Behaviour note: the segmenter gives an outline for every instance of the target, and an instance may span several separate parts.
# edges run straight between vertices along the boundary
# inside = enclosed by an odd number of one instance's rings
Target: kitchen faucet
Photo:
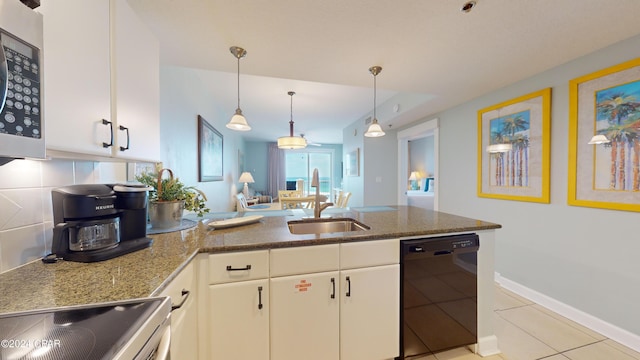
[[[326,201],[327,197],[319,194],[319,187],[320,189],[318,170],[317,168],[314,168],[311,184],[311,187],[315,187],[314,212],[314,218],[320,218],[322,211],[328,207],[333,205],[333,203],[327,203],[321,204],[320,201]]]

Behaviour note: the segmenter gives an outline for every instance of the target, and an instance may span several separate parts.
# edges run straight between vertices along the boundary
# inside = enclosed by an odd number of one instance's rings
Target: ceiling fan
[[[307,145],[312,146],[322,146],[322,144],[318,143],[316,143],[306,138],[304,134],[301,133],[300,136],[301,137],[305,139],[307,143]]]

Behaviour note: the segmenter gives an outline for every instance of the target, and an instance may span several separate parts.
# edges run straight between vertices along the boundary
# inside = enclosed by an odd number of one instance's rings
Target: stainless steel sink
[[[370,227],[354,219],[348,218],[328,218],[322,219],[293,220],[288,222],[289,231],[293,234],[319,234],[324,233],[347,232],[369,230]]]

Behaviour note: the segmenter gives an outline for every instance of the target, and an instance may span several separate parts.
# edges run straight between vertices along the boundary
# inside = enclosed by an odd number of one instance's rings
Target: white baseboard
[[[568,305],[541,293],[506,278],[502,277],[499,273],[495,273],[495,280],[500,286],[540,305],[550,310],[571,320],[636,351],[640,352],[640,335],[635,334],[611,324],[603,320]]]
[[[493,335],[484,337],[478,339],[478,343],[474,345],[474,349],[471,349],[473,352],[485,357],[501,353],[498,347],[498,341],[497,336]]]

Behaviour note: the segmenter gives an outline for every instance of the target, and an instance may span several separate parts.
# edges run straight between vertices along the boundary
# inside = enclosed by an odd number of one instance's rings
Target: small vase
[[[177,201],[163,201],[161,202],[153,201],[149,203],[149,217],[152,229],[166,229],[180,226],[183,214],[185,203],[184,199]]]

